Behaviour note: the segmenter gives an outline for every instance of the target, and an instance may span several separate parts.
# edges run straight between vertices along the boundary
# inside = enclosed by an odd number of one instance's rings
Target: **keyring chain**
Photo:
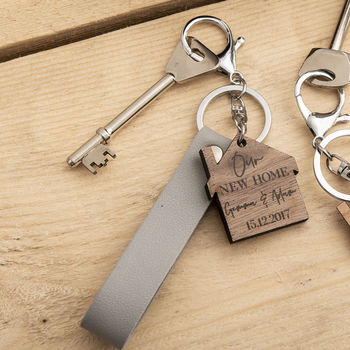
[[[238,144],[240,145],[243,143],[244,137],[247,131],[247,121],[248,121],[246,109],[245,104],[242,98],[247,90],[247,84],[243,76],[238,70],[230,74],[230,82],[235,86],[242,86],[241,91],[233,91],[230,93],[231,97],[231,108],[232,118],[237,128],[239,133]]]
[[[245,135],[247,131],[247,115],[245,105],[242,99],[243,98],[237,98],[234,93],[233,95],[231,92],[231,104],[232,118],[238,130],[239,134],[238,145],[242,144]]]
[[[232,97],[236,99],[236,100],[241,99],[246,92],[247,90],[247,85],[246,81],[243,76],[241,72],[237,71],[231,73],[229,77],[231,84],[236,85],[234,86],[240,85],[242,86],[242,90],[238,93],[231,93]]]
[[[341,200],[350,202],[350,194],[343,193],[338,191],[330,185],[323,175],[320,162],[321,154],[323,154],[318,151],[316,151],[314,155],[314,170],[317,180],[322,188],[331,195]],[[350,135],[350,129],[342,129],[344,130],[339,130],[329,134],[320,142],[320,146],[324,149],[329,143],[336,139],[347,136],[348,138]],[[345,166],[343,170],[338,169],[338,171],[343,178],[349,180],[350,170],[350,166]]]
[[[332,168],[330,164],[330,161],[327,157],[326,161],[326,164],[328,168],[333,174],[338,175],[344,178],[349,181],[350,181],[350,164],[348,161],[341,157],[335,154],[332,154],[332,158],[334,159],[335,158],[340,161],[340,164],[337,171],[336,171]]]
[[[324,139],[324,137],[318,136],[313,139],[312,144],[315,149],[321,154],[324,154],[326,157],[326,165],[329,171],[335,175],[340,176],[345,179],[349,181],[350,181],[350,163],[342,157],[335,153],[331,153],[324,147],[320,144]],[[339,165],[337,170],[334,170],[330,163],[335,159],[336,159],[340,161],[340,165]]]

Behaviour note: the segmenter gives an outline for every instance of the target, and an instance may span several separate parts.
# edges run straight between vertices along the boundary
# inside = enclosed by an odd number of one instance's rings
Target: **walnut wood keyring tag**
[[[226,230],[229,241],[233,242],[282,227],[307,220],[308,216],[296,179],[298,168],[296,162],[293,157],[272,148],[245,136],[243,145],[238,146],[238,134],[223,155],[220,147],[212,146],[201,149],[200,154],[208,180],[206,187],[208,197],[215,199]]]

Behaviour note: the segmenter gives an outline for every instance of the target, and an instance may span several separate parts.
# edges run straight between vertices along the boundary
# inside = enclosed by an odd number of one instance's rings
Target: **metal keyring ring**
[[[198,109],[196,121],[197,121],[197,127],[199,131],[204,126],[203,121],[204,113],[209,103],[215,98],[226,93],[234,91],[241,91],[243,87],[242,86],[226,85],[228,86],[223,86],[216,89],[209,93],[202,101]],[[254,98],[259,103],[263,110],[265,115],[265,121],[263,130],[260,134],[256,139],[258,142],[262,142],[265,138],[270,130],[271,124],[271,112],[269,107],[267,103],[263,97],[259,93],[252,89],[248,87],[246,93]]]
[[[233,47],[233,40],[231,31],[227,24],[223,21],[216,17],[210,16],[200,16],[195,18],[194,18],[187,23],[183,29],[181,36],[181,41],[184,49],[187,54],[191,57],[198,62],[202,61],[203,57],[193,52],[189,45],[187,40],[188,32],[192,26],[200,22],[210,22],[220,27],[225,33],[227,40],[227,46],[223,52],[225,52],[228,47]]]
[[[316,178],[322,188],[331,195],[336,198],[346,201],[350,201],[350,194],[345,194],[336,190],[331,186],[329,184],[322,174],[320,162],[321,157],[320,153],[316,150],[314,157],[314,170]],[[326,136],[320,143],[321,147],[326,147],[329,143],[335,139],[345,136],[350,136],[350,129],[346,129],[344,130],[340,130],[332,133]]]

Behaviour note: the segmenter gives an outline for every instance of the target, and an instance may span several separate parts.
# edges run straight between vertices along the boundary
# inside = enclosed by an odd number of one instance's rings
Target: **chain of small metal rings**
[[[237,128],[239,132],[238,145],[242,144],[245,135],[247,131],[247,115],[239,113],[234,113],[234,109],[235,103],[238,101],[241,107],[246,108],[242,98],[247,90],[247,84],[243,76],[239,71],[234,71],[236,72],[231,73],[229,78],[231,83],[234,85],[242,85],[242,90],[238,93],[231,93],[231,103],[232,117]]]
[[[334,153],[330,153],[330,152],[326,150],[326,148],[321,146],[320,144],[323,139],[325,139],[321,136],[317,136],[319,137],[315,137],[312,142],[313,147],[321,154],[324,154],[326,157],[326,163],[327,167],[333,174],[338,175],[340,174],[332,168],[330,164],[330,162],[334,160],[335,159],[337,159],[342,162],[347,162],[345,159],[338,155]]]

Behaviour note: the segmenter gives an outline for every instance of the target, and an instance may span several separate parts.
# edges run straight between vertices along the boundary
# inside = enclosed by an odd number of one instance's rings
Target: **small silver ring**
[[[227,51],[227,47],[233,47],[233,40],[231,31],[227,24],[219,18],[212,16],[200,16],[195,18],[194,18],[187,23],[183,29],[181,36],[181,41],[184,49],[187,54],[196,61],[199,62],[203,60],[203,57],[193,52],[187,41],[188,32],[192,26],[200,22],[210,22],[220,27],[224,32],[226,36],[227,40],[227,46],[223,52]]]
[[[314,157],[314,170],[316,178],[321,187],[327,192],[334,197],[341,200],[346,201],[350,201],[350,194],[346,194],[338,191],[333,188],[327,181],[324,177],[321,170],[321,165],[320,163],[321,155],[316,149]],[[335,139],[345,136],[350,136],[350,129],[336,131],[328,135],[320,142],[320,146],[325,148],[328,144]]]
[[[312,141],[312,144],[313,148],[317,149],[317,147],[324,138],[324,136],[315,136]]]
[[[246,92],[247,90],[247,85],[246,81],[243,77],[243,75],[238,71],[234,71],[236,72],[231,73],[229,77],[231,84],[237,86],[241,85],[243,87],[239,94],[237,96],[233,96],[233,94],[231,94],[233,98],[233,99],[237,100],[242,98]],[[233,79],[233,75],[235,75],[235,74],[239,76],[241,81],[241,84],[239,84],[235,83]]]
[[[333,156],[325,148],[320,145],[321,142],[324,138],[324,136],[315,136],[312,142],[313,147],[321,154],[324,154],[327,158],[328,159],[332,160]]]
[[[209,103],[215,98],[226,93],[234,91],[242,91],[242,86],[227,85],[218,88],[209,93],[202,101],[198,109],[196,118],[198,131],[204,126],[203,120],[205,111]],[[265,121],[263,130],[260,134],[256,139],[256,141],[261,142],[265,139],[271,127],[271,112],[267,102],[259,93],[252,89],[248,87],[246,93],[254,98],[259,103],[263,110],[265,115]]]
[[[239,84],[237,84],[234,80],[234,76],[238,76],[241,82],[244,80],[243,76],[241,72],[237,70],[234,70],[236,71],[230,73],[229,75],[229,79],[232,84],[235,85],[244,85],[242,84],[237,83]]]

